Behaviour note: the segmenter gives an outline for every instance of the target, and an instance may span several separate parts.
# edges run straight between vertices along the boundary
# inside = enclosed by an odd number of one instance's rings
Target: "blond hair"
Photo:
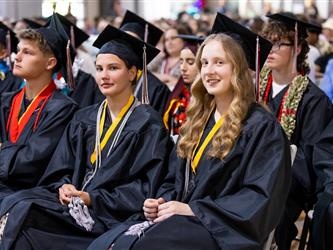
[[[225,115],[224,121],[222,126],[215,135],[212,140],[212,146],[208,152],[208,156],[223,159],[228,155],[241,131],[242,124],[248,112],[250,105],[255,102],[254,86],[250,74],[248,65],[245,54],[239,43],[229,36],[224,34],[213,34],[208,37],[199,48],[196,59],[196,63],[200,70],[202,66],[200,61],[203,49],[208,43],[214,40],[220,42],[226,54],[226,59],[232,66],[231,86],[233,91],[233,98],[229,107]],[[178,156],[182,158],[190,158],[196,144],[199,139],[200,134],[209,118],[211,112],[216,106],[213,95],[210,95],[205,88],[200,77],[192,86],[191,90],[192,94],[191,100],[187,114],[187,122],[181,127],[180,134],[180,140],[178,144],[177,151]]]

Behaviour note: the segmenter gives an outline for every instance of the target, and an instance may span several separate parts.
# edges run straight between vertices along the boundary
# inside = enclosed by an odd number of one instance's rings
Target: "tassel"
[[[149,104],[148,87],[147,70],[147,64],[146,51],[146,47],[144,44],[143,51],[143,72],[142,70],[143,78],[142,96],[142,98],[141,102],[144,104]],[[147,43],[148,37],[148,24],[146,24],[145,27],[144,42]]]
[[[72,62],[71,58],[70,47],[70,41],[69,39],[67,45],[66,49],[67,63],[66,61],[67,77],[68,85],[73,91],[75,88],[75,82],[73,76]]]
[[[77,48],[75,46],[75,37],[74,32],[74,28],[71,24],[70,31],[70,36],[71,44],[73,48]]]
[[[144,221],[144,222],[132,225],[124,234],[126,235],[137,236],[139,237],[144,234],[144,231],[150,227],[150,226],[154,224],[152,221]]]
[[[259,94],[260,74],[260,47],[259,38],[257,35],[256,42],[256,53],[255,70],[256,68],[255,77],[255,87],[257,99],[258,102],[259,100]]]
[[[296,21],[295,25],[295,29],[294,42],[294,47],[293,64],[293,68],[292,73],[295,74],[297,73],[297,56],[298,40],[298,25]]]
[[[143,78],[142,95],[142,101],[141,99],[142,104],[149,104],[148,89],[147,69],[146,60],[146,47],[144,44],[143,51]]]
[[[7,60],[7,65],[9,68],[9,70],[12,70],[11,54],[11,36],[9,30],[6,35],[6,47],[8,55]]]

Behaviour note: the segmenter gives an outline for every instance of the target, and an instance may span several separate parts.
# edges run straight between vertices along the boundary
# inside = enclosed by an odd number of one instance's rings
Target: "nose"
[[[22,61],[22,52],[20,51],[18,51],[15,57],[15,61],[19,62]]]
[[[181,72],[185,72],[187,70],[187,66],[185,62],[184,62],[180,64],[180,68]]]
[[[208,63],[205,65],[206,66],[202,68],[203,73],[207,75],[210,75],[215,73],[215,68],[214,64],[210,63]]]

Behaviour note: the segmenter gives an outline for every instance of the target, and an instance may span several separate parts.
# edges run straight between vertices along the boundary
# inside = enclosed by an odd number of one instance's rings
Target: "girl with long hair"
[[[143,211],[147,221],[137,224],[138,221],[128,221],[115,227],[92,243],[88,249],[107,249],[111,246],[112,250],[127,249],[260,249],[271,231],[276,225],[281,215],[290,181],[290,154],[288,141],[274,116],[255,103],[255,94],[244,50],[238,39],[225,34],[215,34],[208,36],[199,49],[196,62],[200,71],[200,79],[193,84],[191,101],[186,122],[181,128],[179,142],[169,164],[169,172],[155,199],[148,199],[144,202]],[[244,44],[255,50],[256,36],[252,33],[245,35],[241,32],[244,28],[230,20],[218,15],[216,22],[232,23],[239,29],[232,32],[240,34]],[[260,60],[264,60],[267,53],[263,52]]]

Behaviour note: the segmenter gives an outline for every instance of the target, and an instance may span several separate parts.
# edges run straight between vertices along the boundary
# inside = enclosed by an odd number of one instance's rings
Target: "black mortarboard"
[[[295,29],[295,24],[297,23],[298,34],[298,38],[303,38],[304,40],[307,36],[307,29],[312,28],[316,28],[316,26],[307,22],[305,22],[297,18],[293,13],[289,12],[279,12],[281,13],[271,14],[266,16],[268,17],[272,20],[278,21],[284,24],[290,31],[294,31]]]
[[[149,44],[123,31],[108,25],[98,37],[92,46],[94,46],[100,49],[98,54],[112,54],[116,55],[127,63],[129,67],[134,66],[143,71],[143,77],[142,98],[141,102],[144,104],[149,104],[148,94],[147,65],[154,58],[158,55],[160,51],[156,48]]]
[[[70,39],[73,47],[73,44],[75,48],[77,48],[85,41],[89,38],[89,35],[79,28],[65,17],[57,13],[54,14],[58,17],[58,18],[62,24],[63,27],[67,35]],[[49,18],[48,24],[50,21],[50,19],[52,16]]]
[[[195,56],[197,51],[200,45],[205,39],[205,37],[201,36],[188,35],[182,34],[180,34],[176,37],[183,39],[185,43],[184,46],[184,48],[189,48],[192,52]]]
[[[8,36],[9,33],[10,44],[10,47],[11,52],[16,52],[17,48],[18,40],[14,31],[7,26],[2,22],[0,20],[0,43],[3,44],[8,50],[8,47],[9,43],[7,42]]]
[[[72,77],[72,66],[71,64],[74,59],[75,55],[74,51],[72,47],[68,42],[70,41],[68,36],[64,29],[62,24],[56,14],[53,14],[50,18],[47,26],[35,30],[40,33],[41,33],[43,37],[47,42],[54,54],[57,59],[57,63],[55,71],[59,71],[62,67],[65,72],[65,76],[68,83],[71,88],[74,88],[74,83]]]
[[[255,71],[256,69],[256,56],[257,38],[259,38],[259,42],[260,50],[259,56],[260,68],[262,68],[269,53],[271,49],[272,45],[269,41],[254,33],[245,27],[241,25],[224,15],[219,13],[218,12],[212,29],[212,33],[224,33],[232,37],[239,42],[242,47],[244,51],[250,68]]]
[[[144,41],[145,31],[145,26],[148,25],[148,34],[147,43],[152,44],[150,45],[156,46],[160,39],[163,34],[163,31],[139,16],[128,10],[127,10],[125,14],[124,18],[120,26],[120,30],[132,32],[136,34]]]
[[[159,53],[158,49],[130,35],[123,31],[109,25],[108,25],[97,38],[93,45],[94,46],[100,49],[99,54],[111,53],[116,55],[122,59],[134,65],[139,69],[143,68],[142,58],[143,56],[143,47],[146,46],[147,64]]]
[[[33,29],[37,29],[42,27],[44,26],[35,21],[31,19],[27,18],[23,18],[22,20],[27,24],[29,28]]]

